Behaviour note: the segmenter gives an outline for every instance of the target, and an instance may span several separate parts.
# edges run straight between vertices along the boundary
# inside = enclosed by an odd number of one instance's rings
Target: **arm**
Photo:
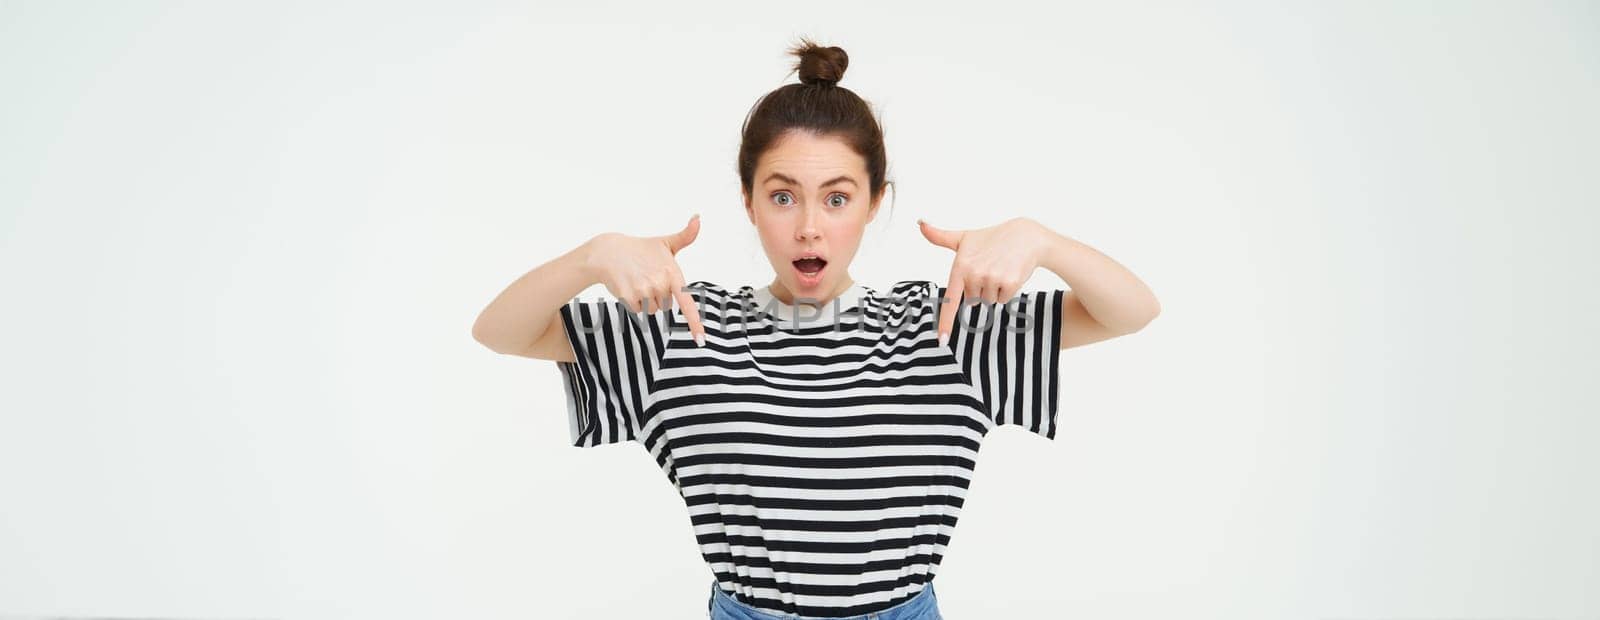
[[[572,349],[559,317],[559,310],[579,293],[598,281],[588,267],[593,238],[583,244],[525,273],[506,288],[481,312],[472,328],[472,338],[495,352],[539,359],[571,362],[575,360]]]
[[[1070,288],[1062,304],[1060,349],[1065,349],[1137,332],[1160,314],[1159,302],[1145,283],[1115,260],[1074,239],[1049,230],[1049,242],[1039,264],[1062,278]]]

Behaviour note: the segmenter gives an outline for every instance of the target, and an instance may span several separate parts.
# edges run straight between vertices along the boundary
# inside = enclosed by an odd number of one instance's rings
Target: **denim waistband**
[[[925,582],[923,589],[910,598],[891,607],[859,615],[836,617],[810,616],[782,613],[755,607],[739,600],[732,594],[722,589],[715,578],[711,585],[712,592],[708,607],[708,612],[719,608],[723,615],[711,614],[713,619],[730,618],[741,620],[940,620],[932,581]]]

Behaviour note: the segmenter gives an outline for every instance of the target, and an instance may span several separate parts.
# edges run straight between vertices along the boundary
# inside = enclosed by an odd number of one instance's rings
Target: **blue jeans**
[[[928,581],[920,592],[909,599],[888,608],[863,615],[832,618],[826,620],[943,620],[939,612],[932,581]],[[711,620],[821,620],[821,617],[777,613],[756,608],[740,601],[720,588],[714,579],[708,607]]]

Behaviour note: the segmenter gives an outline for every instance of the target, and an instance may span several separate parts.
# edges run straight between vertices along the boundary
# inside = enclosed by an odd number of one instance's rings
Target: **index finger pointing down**
[[[690,294],[681,272],[675,265],[672,270],[673,280],[674,298],[682,310],[692,336],[698,346],[704,347],[704,328],[698,310],[698,305]]]

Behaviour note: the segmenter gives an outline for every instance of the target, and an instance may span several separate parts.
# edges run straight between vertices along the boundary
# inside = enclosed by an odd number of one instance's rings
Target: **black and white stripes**
[[[572,443],[576,446],[594,446],[626,440],[635,440],[644,420],[644,413],[669,333],[669,317],[665,309],[651,314],[633,313],[619,301],[584,302],[575,299],[560,309],[562,322],[576,358],[576,362],[558,362],[565,384]]]
[[[993,427],[1012,424],[1049,439],[1055,437],[1059,318],[1063,291],[1032,292],[1014,307],[978,306],[964,309],[948,347],[937,344],[937,296],[944,291],[932,281],[898,281],[885,296],[861,286],[862,299],[840,299],[841,316],[800,324],[760,310],[757,299],[771,299],[767,289],[727,289],[702,281],[693,284],[708,339],[703,349],[692,343],[679,310],[634,316],[614,302],[572,302],[560,312],[577,361],[559,363],[565,383],[574,446],[594,446],[631,440],[644,445],[683,496],[701,553],[723,590],[744,602],[776,613],[826,617],[860,615],[890,607],[920,592],[935,576],[959,516],[982,440]]]
[[[1058,398],[1058,358],[1064,290],[1024,292],[1008,303],[984,303],[965,305],[957,314],[950,341],[954,356],[960,361],[967,380],[980,391],[986,415],[997,425],[1016,425],[1050,439],[1054,438]],[[943,299],[948,289],[938,285],[936,295]]]

